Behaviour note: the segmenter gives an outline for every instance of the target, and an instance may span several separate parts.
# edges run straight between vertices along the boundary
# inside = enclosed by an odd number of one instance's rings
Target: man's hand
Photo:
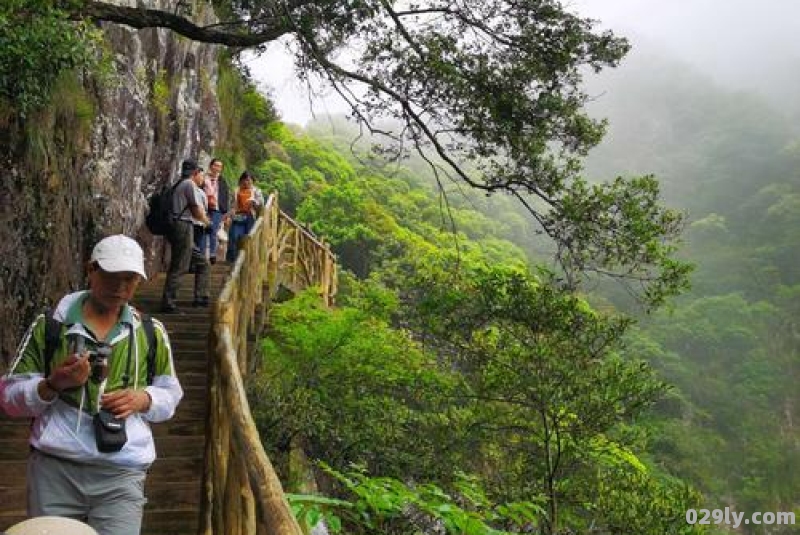
[[[126,418],[132,414],[149,410],[151,402],[150,395],[144,390],[140,390],[124,389],[104,394],[101,398],[101,404],[103,408],[111,412],[118,418]]]
[[[72,354],[62,363],[51,372],[50,376],[39,382],[38,389],[39,397],[45,400],[50,401],[54,399],[58,394],[64,390],[81,386],[87,381],[90,373],[89,353],[85,351],[82,355]]]
[[[91,371],[88,351],[80,355],[74,354],[70,355],[67,359],[52,371],[48,379],[50,385],[59,392],[64,390],[81,386],[87,381]]]

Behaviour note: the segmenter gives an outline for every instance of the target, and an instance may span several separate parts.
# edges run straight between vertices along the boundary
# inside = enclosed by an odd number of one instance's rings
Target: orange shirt
[[[236,197],[236,206],[235,213],[250,213],[250,205],[249,201],[254,198],[254,193],[252,189],[238,189]]]

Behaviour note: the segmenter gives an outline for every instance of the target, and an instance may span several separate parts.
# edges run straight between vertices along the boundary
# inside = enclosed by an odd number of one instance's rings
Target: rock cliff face
[[[177,175],[181,160],[190,156],[206,163],[213,151],[219,123],[219,109],[216,93],[218,47],[194,43],[164,30],[137,30],[110,24],[103,26],[110,51],[112,68],[101,76],[84,76],[77,87],[85,101],[82,106],[56,98],[52,107],[36,117],[29,118],[27,127],[0,138],[0,154],[4,170],[0,190],[0,352],[8,364],[30,320],[48,303],[55,303],[66,292],[84,287],[85,264],[94,242],[104,235],[121,232],[138,239],[145,249],[149,273],[156,273],[163,262],[164,244],[149,234],[143,225],[147,197],[159,186]],[[177,0],[147,0],[146,5],[174,11]],[[194,8],[196,21],[213,17]]]

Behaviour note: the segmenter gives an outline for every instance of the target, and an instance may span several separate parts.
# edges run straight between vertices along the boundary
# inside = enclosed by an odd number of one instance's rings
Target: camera
[[[117,417],[109,411],[101,408],[93,417],[93,421],[96,443],[98,451],[105,453],[111,453],[120,451],[127,441],[126,424],[125,420]]]
[[[108,360],[111,354],[111,347],[106,345],[100,345],[93,351],[89,351],[88,359],[91,367],[91,371],[90,376],[93,381],[100,382],[105,378],[107,371]]]

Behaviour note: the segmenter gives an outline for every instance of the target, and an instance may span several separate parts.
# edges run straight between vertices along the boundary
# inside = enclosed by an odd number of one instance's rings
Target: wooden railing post
[[[262,445],[247,399],[244,379],[258,363],[251,360],[258,356],[254,344],[263,329],[270,300],[281,283],[288,282],[294,292],[312,285],[320,286],[324,301],[331,305],[336,291],[335,260],[329,248],[281,211],[274,193],[268,200],[249,235],[242,242],[234,266],[213,310],[212,349],[209,370],[209,416],[206,454],[205,495],[199,533],[205,535],[303,535],[288,505],[279,479]]]

